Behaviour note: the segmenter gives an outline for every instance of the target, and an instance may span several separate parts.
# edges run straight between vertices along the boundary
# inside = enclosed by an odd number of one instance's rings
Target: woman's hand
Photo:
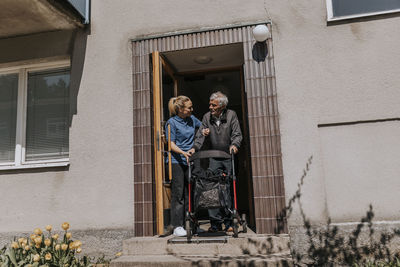
[[[188,150],[187,152],[186,152],[180,149],[175,143],[176,142],[171,141],[171,150],[176,153],[181,154],[185,157],[187,162],[189,162],[189,158],[191,155]]]
[[[185,157],[187,162],[189,163],[189,159],[191,155],[189,152],[185,152],[183,150],[181,154]]]

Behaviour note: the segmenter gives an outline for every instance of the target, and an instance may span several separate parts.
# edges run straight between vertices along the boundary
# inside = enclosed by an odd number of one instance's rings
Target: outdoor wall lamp
[[[259,42],[265,42],[269,36],[269,30],[267,26],[263,24],[259,24],[261,25],[257,25],[253,30],[253,35],[256,41]]]

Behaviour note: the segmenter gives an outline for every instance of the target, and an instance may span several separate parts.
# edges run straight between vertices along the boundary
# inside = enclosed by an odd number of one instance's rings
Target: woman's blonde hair
[[[180,95],[181,96],[173,97],[169,100],[168,107],[170,115],[170,116],[177,115],[179,111],[179,109],[183,109],[185,107],[185,103],[188,101],[191,101],[190,98],[186,96]]]

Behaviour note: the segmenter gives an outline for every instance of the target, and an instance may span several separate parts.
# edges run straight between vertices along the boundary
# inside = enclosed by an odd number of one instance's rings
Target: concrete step
[[[213,233],[209,233],[205,232],[196,236],[188,243],[186,237],[176,237],[172,236],[164,237],[139,237],[128,239],[123,242],[123,256],[116,259],[111,262],[111,267],[152,266],[169,266],[173,267],[186,266],[202,266],[206,267],[211,266],[294,266],[290,253],[288,235],[258,235],[250,230],[248,233],[239,233],[239,238],[233,238],[231,234],[226,234],[225,232]]]
[[[247,255],[237,256],[227,255],[209,256],[205,255],[191,256],[165,255],[147,255],[123,256],[111,262],[111,267],[152,266],[184,267],[191,266],[209,267],[220,266],[275,266],[279,267],[294,266],[293,261],[289,254],[285,253],[276,253],[278,254],[264,255],[252,255],[254,256]]]
[[[258,235],[251,233],[249,234],[239,234],[239,238],[234,238],[230,236],[225,236],[223,242],[212,242],[196,241],[196,238],[193,238],[191,243],[187,243],[185,238],[178,238],[171,236],[162,238],[160,237],[139,237],[128,239],[123,242],[123,255],[128,256],[159,255],[177,255],[181,256],[212,255],[226,255],[230,256],[247,255],[267,255],[279,253],[289,253],[289,235]],[[199,239],[207,240],[208,238],[215,239],[215,236],[201,236]],[[174,240],[175,238],[175,242],[170,242]]]

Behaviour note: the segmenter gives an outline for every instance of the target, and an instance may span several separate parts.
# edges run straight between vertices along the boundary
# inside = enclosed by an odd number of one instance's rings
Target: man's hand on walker
[[[235,155],[238,151],[238,148],[236,146],[232,145],[231,145],[229,149],[229,151],[234,153]]]

